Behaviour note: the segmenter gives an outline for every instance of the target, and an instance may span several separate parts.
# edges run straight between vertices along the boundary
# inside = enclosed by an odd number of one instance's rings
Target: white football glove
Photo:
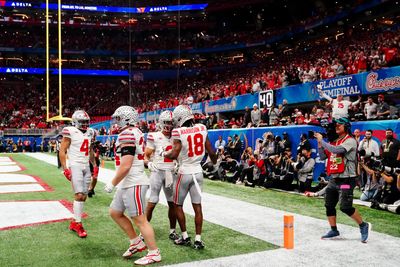
[[[148,168],[151,172],[155,172],[159,170],[158,169],[154,163],[153,162],[149,162],[148,164]]]
[[[114,191],[115,186],[110,182],[106,184],[104,188],[104,191],[108,193],[112,193],[113,189]]]
[[[175,161],[174,166],[174,170],[172,171],[176,174],[178,174],[179,169],[179,165],[178,162]]]
[[[159,156],[164,157],[165,157],[166,151],[165,152],[165,147],[162,147],[161,151],[159,152]]]

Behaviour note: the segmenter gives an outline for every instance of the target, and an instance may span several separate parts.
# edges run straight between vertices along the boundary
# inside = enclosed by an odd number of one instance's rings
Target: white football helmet
[[[85,131],[88,129],[90,121],[90,118],[88,114],[83,110],[78,110],[74,112],[72,116],[72,125],[77,128],[83,131]]]
[[[171,111],[167,110],[161,113],[159,117],[159,122],[160,130],[162,131],[171,132],[173,127],[173,114]]]
[[[118,108],[117,108],[112,116],[112,120],[113,119],[115,124],[117,124],[118,128],[121,129],[127,126],[136,126],[136,125],[139,121],[139,115],[138,113],[133,107],[129,106],[122,106]]]
[[[191,108],[187,105],[180,105],[176,107],[173,112],[173,120],[176,127],[182,127],[183,124],[187,121],[194,118]]]

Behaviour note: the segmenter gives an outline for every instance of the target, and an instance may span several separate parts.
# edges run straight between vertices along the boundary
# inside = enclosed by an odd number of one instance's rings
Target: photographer
[[[300,192],[311,191],[311,186],[313,179],[313,171],[315,164],[315,159],[311,158],[311,149],[302,148],[301,155],[297,162],[291,162],[291,163],[298,175],[299,185],[298,191]]]
[[[282,136],[283,134],[283,137],[282,144],[284,148],[285,151],[287,148],[291,149],[291,146],[292,144],[289,138],[289,136],[287,132],[283,132]]]
[[[319,133],[315,133],[318,143],[319,155],[322,160],[327,159],[327,174],[331,176],[325,191],[325,201],[326,213],[331,230],[321,238],[326,239],[337,237],[341,234],[337,231],[336,217],[336,206],[340,199],[340,210],[349,216],[359,225],[361,234],[361,240],[363,243],[367,242],[370,228],[370,224],[363,221],[361,216],[357,210],[353,207],[353,192],[357,175],[356,170],[357,156],[356,158],[357,146],[357,141],[350,135],[351,125],[348,118],[341,118],[336,120],[335,130],[338,137],[335,141],[328,143],[323,140],[323,136]]]
[[[381,200],[379,203],[379,199],[374,201],[372,205],[371,204],[371,208],[381,209],[382,210],[386,210],[390,212],[400,214],[400,173],[398,169],[397,170],[395,174],[394,172],[391,176],[392,178],[387,177],[385,178],[384,176],[386,186],[383,187],[382,194],[381,196],[377,195],[377,197],[379,196]],[[386,182],[389,182],[390,186],[387,186]],[[392,202],[394,199],[394,203],[384,203],[387,202]],[[397,182],[394,180],[396,178]],[[393,186],[396,184],[396,187]]]
[[[365,139],[361,140],[358,146],[358,153],[360,157],[360,161],[362,161],[368,164],[370,158],[375,156],[379,156],[380,152],[379,151],[379,147],[378,143],[374,140],[372,138],[373,131],[371,130],[367,130],[365,134]],[[359,175],[360,173],[361,183],[361,188],[363,188],[364,187],[367,180],[367,175],[365,169],[360,166]]]
[[[230,155],[226,152],[222,146],[220,146],[217,153],[218,159],[220,163],[220,165],[218,169],[218,175],[221,180],[231,182],[235,182],[240,175],[240,168],[239,164],[236,160],[232,159]]]
[[[366,181],[364,185],[364,189],[360,197],[360,200],[365,201],[371,201],[377,195],[379,187],[379,179],[380,175],[379,172],[377,172],[373,170],[363,161],[362,162],[361,160],[360,165],[366,176]]]
[[[233,159],[239,160],[240,156],[240,154],[242,147],[242,143],[239,136],[236,134],[234,134],[234,138],[232,142],[228,143],[229,148],[230,148],[229,152]]]
[[[253,170],[255,162],[256,161],[253,155],[253,152],[251,147],[247,147],[243,152],[241,156],[241,165],[242,169],[240,177],[237,181],[236,184],[243,184],[247,179],[247,184],[249,184],[253,185]]]
[[[382,189],[378,191],[377,195],[375,197],[372,205],[370,206],[373,208],[377,208],[377,207],[379,203],[388,204],[392,204],[398,200],[400,200],[400,191],[398,187],[397,188],[398,182],[398,178],[399,174],[397,173],[392,173],[390,174],[385,171],[380,173],[382,178],[383,178],[384,182]]]
[[[254,152],[255,163],[253,172],[254,182],[255,185],[260,186],[264,185],[265,181],[267,177],[267,173],[266,168],[264,162],[264,160],[260,158],[260,153],[257,151]]]
[[[308,137],[307,134],[303,133],[300,137],[300,142],[297,148],[297,157],[299,158],[301,155],[303,149],[310,150],[311,150],[311,144],[307,137]]]
[[[211,160],[210,157],[207,157],[205,162],[202,164],[203,172],[204,177],[208,178],[212,180],[218,180],[218,179],[222,180],[221,174],[222,172],[222,168],[221,164],[225,159],[224,153],[225,154],[223,146],[219,146],[216,152],[217,158],[217,163],[214,165]]]
[[[273,155],[276,155],[277,153],[277,147],[274,136],[271,132],[268,132],[264,134],[265,138],[262,145],[263,149],[263,157],[266,159]]]
[[[294,168],[292,165],[293,160],[292,155],[291,149],[286,147],[282,155],[277,159],[277,163],[275,163],[279,166],[280,172],[280,179],[278,187],[279,188],[283,190],[290,191],[294,190],[292,185],[294,178]]]

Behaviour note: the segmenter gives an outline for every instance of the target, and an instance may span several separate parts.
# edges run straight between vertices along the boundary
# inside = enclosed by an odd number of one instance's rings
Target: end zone
[[[69,220],[73,218],[72,208],[72,204],[66,200],[53,201],[43,200],[37,201],[0,201],[0,214],[3,214],[0,218],[0,231],[39,225],[60,222]]]

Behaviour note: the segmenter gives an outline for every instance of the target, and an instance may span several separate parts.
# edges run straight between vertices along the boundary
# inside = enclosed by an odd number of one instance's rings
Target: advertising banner
[[[228,112],[235,111],[244,110],[246,106],[248,107],[252,107],[254,103],[258,104],[259,103],[258,94],[247,94],[245,95],[235,96],[233,97],[216,100],[209,101],[204,103],[204,110],[207,114],[221,112]]]

